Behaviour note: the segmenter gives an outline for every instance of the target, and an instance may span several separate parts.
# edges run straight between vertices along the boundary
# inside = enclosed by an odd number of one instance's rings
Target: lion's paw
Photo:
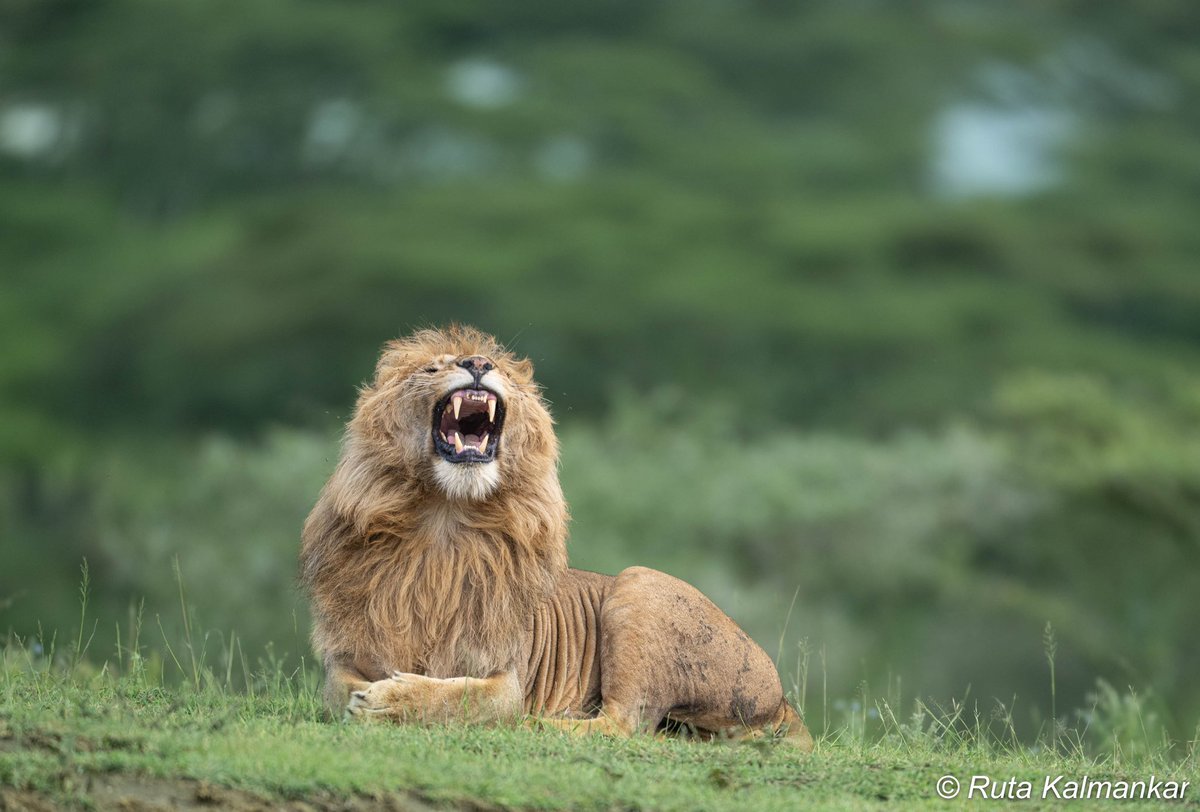
[[[420,717],[422,710],[429,705],[436,685],[439,681],[419,675],[399,672],[393,672],[389,678],[373,682],[366,687],[351,693],[346,709],[346,717],[364,721],[378,719],[402,719]]]

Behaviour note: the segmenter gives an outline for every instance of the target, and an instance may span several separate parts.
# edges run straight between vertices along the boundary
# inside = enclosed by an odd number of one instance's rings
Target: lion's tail
[[[805,753],[812,752],[814,745],[813,738],[799,714],[785,698],[781,703],[772,726],[776,737]]]

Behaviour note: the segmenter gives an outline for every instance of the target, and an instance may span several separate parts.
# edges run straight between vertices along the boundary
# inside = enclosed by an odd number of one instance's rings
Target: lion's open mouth
[[[436,450],[446,460],[453,463],[469,463],[492,462],[495,458],[504,416],[504,403],[495,393],[485,389],[464,388],[454,391],[438,402],[433,411],[433,437]]]

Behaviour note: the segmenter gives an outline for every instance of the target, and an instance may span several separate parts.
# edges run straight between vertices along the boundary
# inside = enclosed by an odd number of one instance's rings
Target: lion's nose
[[[472,372],[478,371],[482,373],[492,370],[494,366],[488,359],[482,356],[470,356],[459,361],[458,365]]]
[[[476,386],[479,385],[481,377],[487,372],[494,369],[494,364],[485,357],[476,355],[464,358],[458,362],[458,365],[464,368],[474,377]]]

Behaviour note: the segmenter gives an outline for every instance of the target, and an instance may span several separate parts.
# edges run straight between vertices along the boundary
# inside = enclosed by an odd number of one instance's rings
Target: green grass
[[[268,669],[251,680],[250,690],[232,690],[230,674],[201,669],[198,690],[186,660],[179,669],[190,677],[171,686],[140,660],[121,673],[76,664],[74,655],[53,668],[18,647],[9,646],[0,677],[0,806],[43,801],[63,806],[103,808],[142,801],[241,804],[303,799],[319,808],[343,807],[348,803],[406,808],[424,805],[548,809],[857,809],[886,800],[914,808],[951,806],[935,796],[935,781],[948,773],[966,782],[974,774],[1033,780],[1039,788],[1045,774],[1137,779],[1155,776],[1200,784],[1196,746],[1160,742],[1139,748],[1117,743],[1108,753],[1088,752],[1078,731],[1058,729],[1059,751],[1006,739],[1003,717],[977,715],[965,703],[939,713],[923,706],[901,723],[885,701],[871,712],[821,737],[815,754],[804,755],[774,741],[701,743],[682,740],[577,738],[557,732],[514,727],[430,727],[348,724],[326,721],[318,698],[316,674]],[[1184,803],[1195,809],[1200,789]]]
[[[684,739],[579,737],[526,725],[421,727],[331,721],[320,699],[320,677],[304,661],[293,671],[269,647],[253,669],[235,636],[196,635],[181,574],[176,570],[183,629],[173,641],[157,622],[162,645],[144,644],[141,611],[134,611],[112,659],[97,667],[89,649],[96,624],[88,616],[89,572],[83,565],[78,631],[70,635],[69,651],[56,650],[55,639],[0,642],[0,808],[160,808],[212,806],[247,809],[300,800],[317,809],[442,807],[546,809],[856,809],[886,801],[909,809],[954,805],[936,795],[938,778],[955,775],[965,789],[976,774],[1001,782],[1029,780],[1039,795],[1047,774],[1072,779],[1189,781],[1184,807],[1200,808],[1200,728],[1190,742],[1172,742],[1145,698],[1101,683],[1088,709],[1062,718],[1054,702],[1034,742],[1021,741],[1012,722],[1013,708],[994,703],[990,711],[964,699],[943,707],[916,700],[902,701],[897,683],[875,700],[865,684],[854,701],[829,701],[825,672],[809,675],[809,656],[802,656],[792,682],[797,705],[809,704],[818,746],[811,755],[776,740],[697,742]],[[1054,697],[1056,637],[1048,624],[1043,640]],[[1123,802],[1137,808],[1162,802]]]

